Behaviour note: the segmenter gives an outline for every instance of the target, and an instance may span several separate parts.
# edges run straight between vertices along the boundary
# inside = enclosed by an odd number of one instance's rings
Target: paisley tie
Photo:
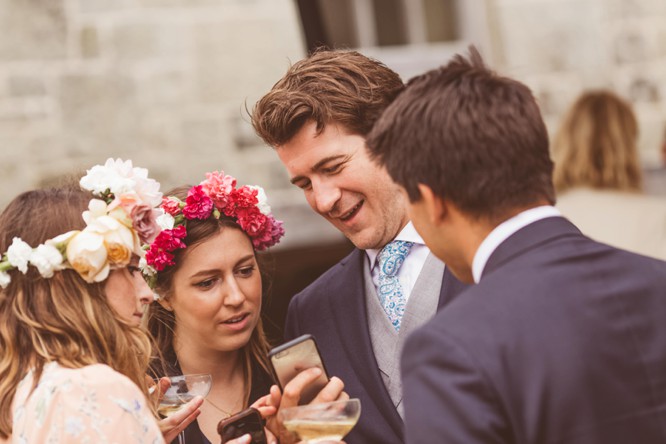
[[[389,319],[396,331],[399,331],[401,320],[405,310],[406,300],[403,289],[398,279],[397,275],[399,270],[414,243],[405,241],[393,241],[386,245],[380,252],[378,256],[379,276],[378,296],[381,304]]]

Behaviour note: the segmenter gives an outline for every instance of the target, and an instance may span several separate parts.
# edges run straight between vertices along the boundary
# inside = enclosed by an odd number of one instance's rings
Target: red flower
[[[173,229],[167,229],[160,232],[151,245],[145,256],[147,263],[158,271],[162,271],[166,266],[170,266],[175,264],[173,251],[187,247],[183,240],[187,234],[185,227],[181,225]]]
[[[174,198],[164,197],[162,200],[161,208],[167,213],[175,217],[181,212],[180,206],[178,201]]]
[[[174,254],[163,250],[155,249],[151,247],[146,253],[145,258],[147,263],[159,272],[168,266],[175,265]]]
[[[213,201],[203,190],[201,185],[195,186],[190,189],[186,200],[186,204],[182,211],[185,218],[188,219],[197,219],[204,220],[209,217],[213,209]]]
[[[237,220],[242,229],[252,238],[264,232],[267,218],[259,211],[257,207],[251,207],[247,208],[239,208],[236,213]]]

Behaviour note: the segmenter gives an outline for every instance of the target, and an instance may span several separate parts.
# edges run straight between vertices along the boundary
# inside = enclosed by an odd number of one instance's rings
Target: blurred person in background
[[[555,137],[552,151],[555,161],[554,182],[558,195],[558,207],[560,211],[590,237],[620,248],[661,259],[666,259],[666,199],[655,196],[647,196],[642,191],[643,177],[637,148],[638,126],[633,110],[628,103],[609,91],[593,91],[582,94],[566,115]]]

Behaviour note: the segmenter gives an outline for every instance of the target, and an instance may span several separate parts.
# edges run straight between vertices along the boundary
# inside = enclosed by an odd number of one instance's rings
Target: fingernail
[[[240,439],[241,443],[250,443],[251,439],[251,438],[250,434],[245,434],[247,435],[243,435]]]

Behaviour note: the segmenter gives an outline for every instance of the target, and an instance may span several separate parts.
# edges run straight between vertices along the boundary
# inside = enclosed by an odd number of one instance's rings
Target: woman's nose
[[[228,290],[224,298],[224,304],[230,306],[238,306],[244,303],[245,299],[245,295],[238,284],[235,279],[228,280]]]

